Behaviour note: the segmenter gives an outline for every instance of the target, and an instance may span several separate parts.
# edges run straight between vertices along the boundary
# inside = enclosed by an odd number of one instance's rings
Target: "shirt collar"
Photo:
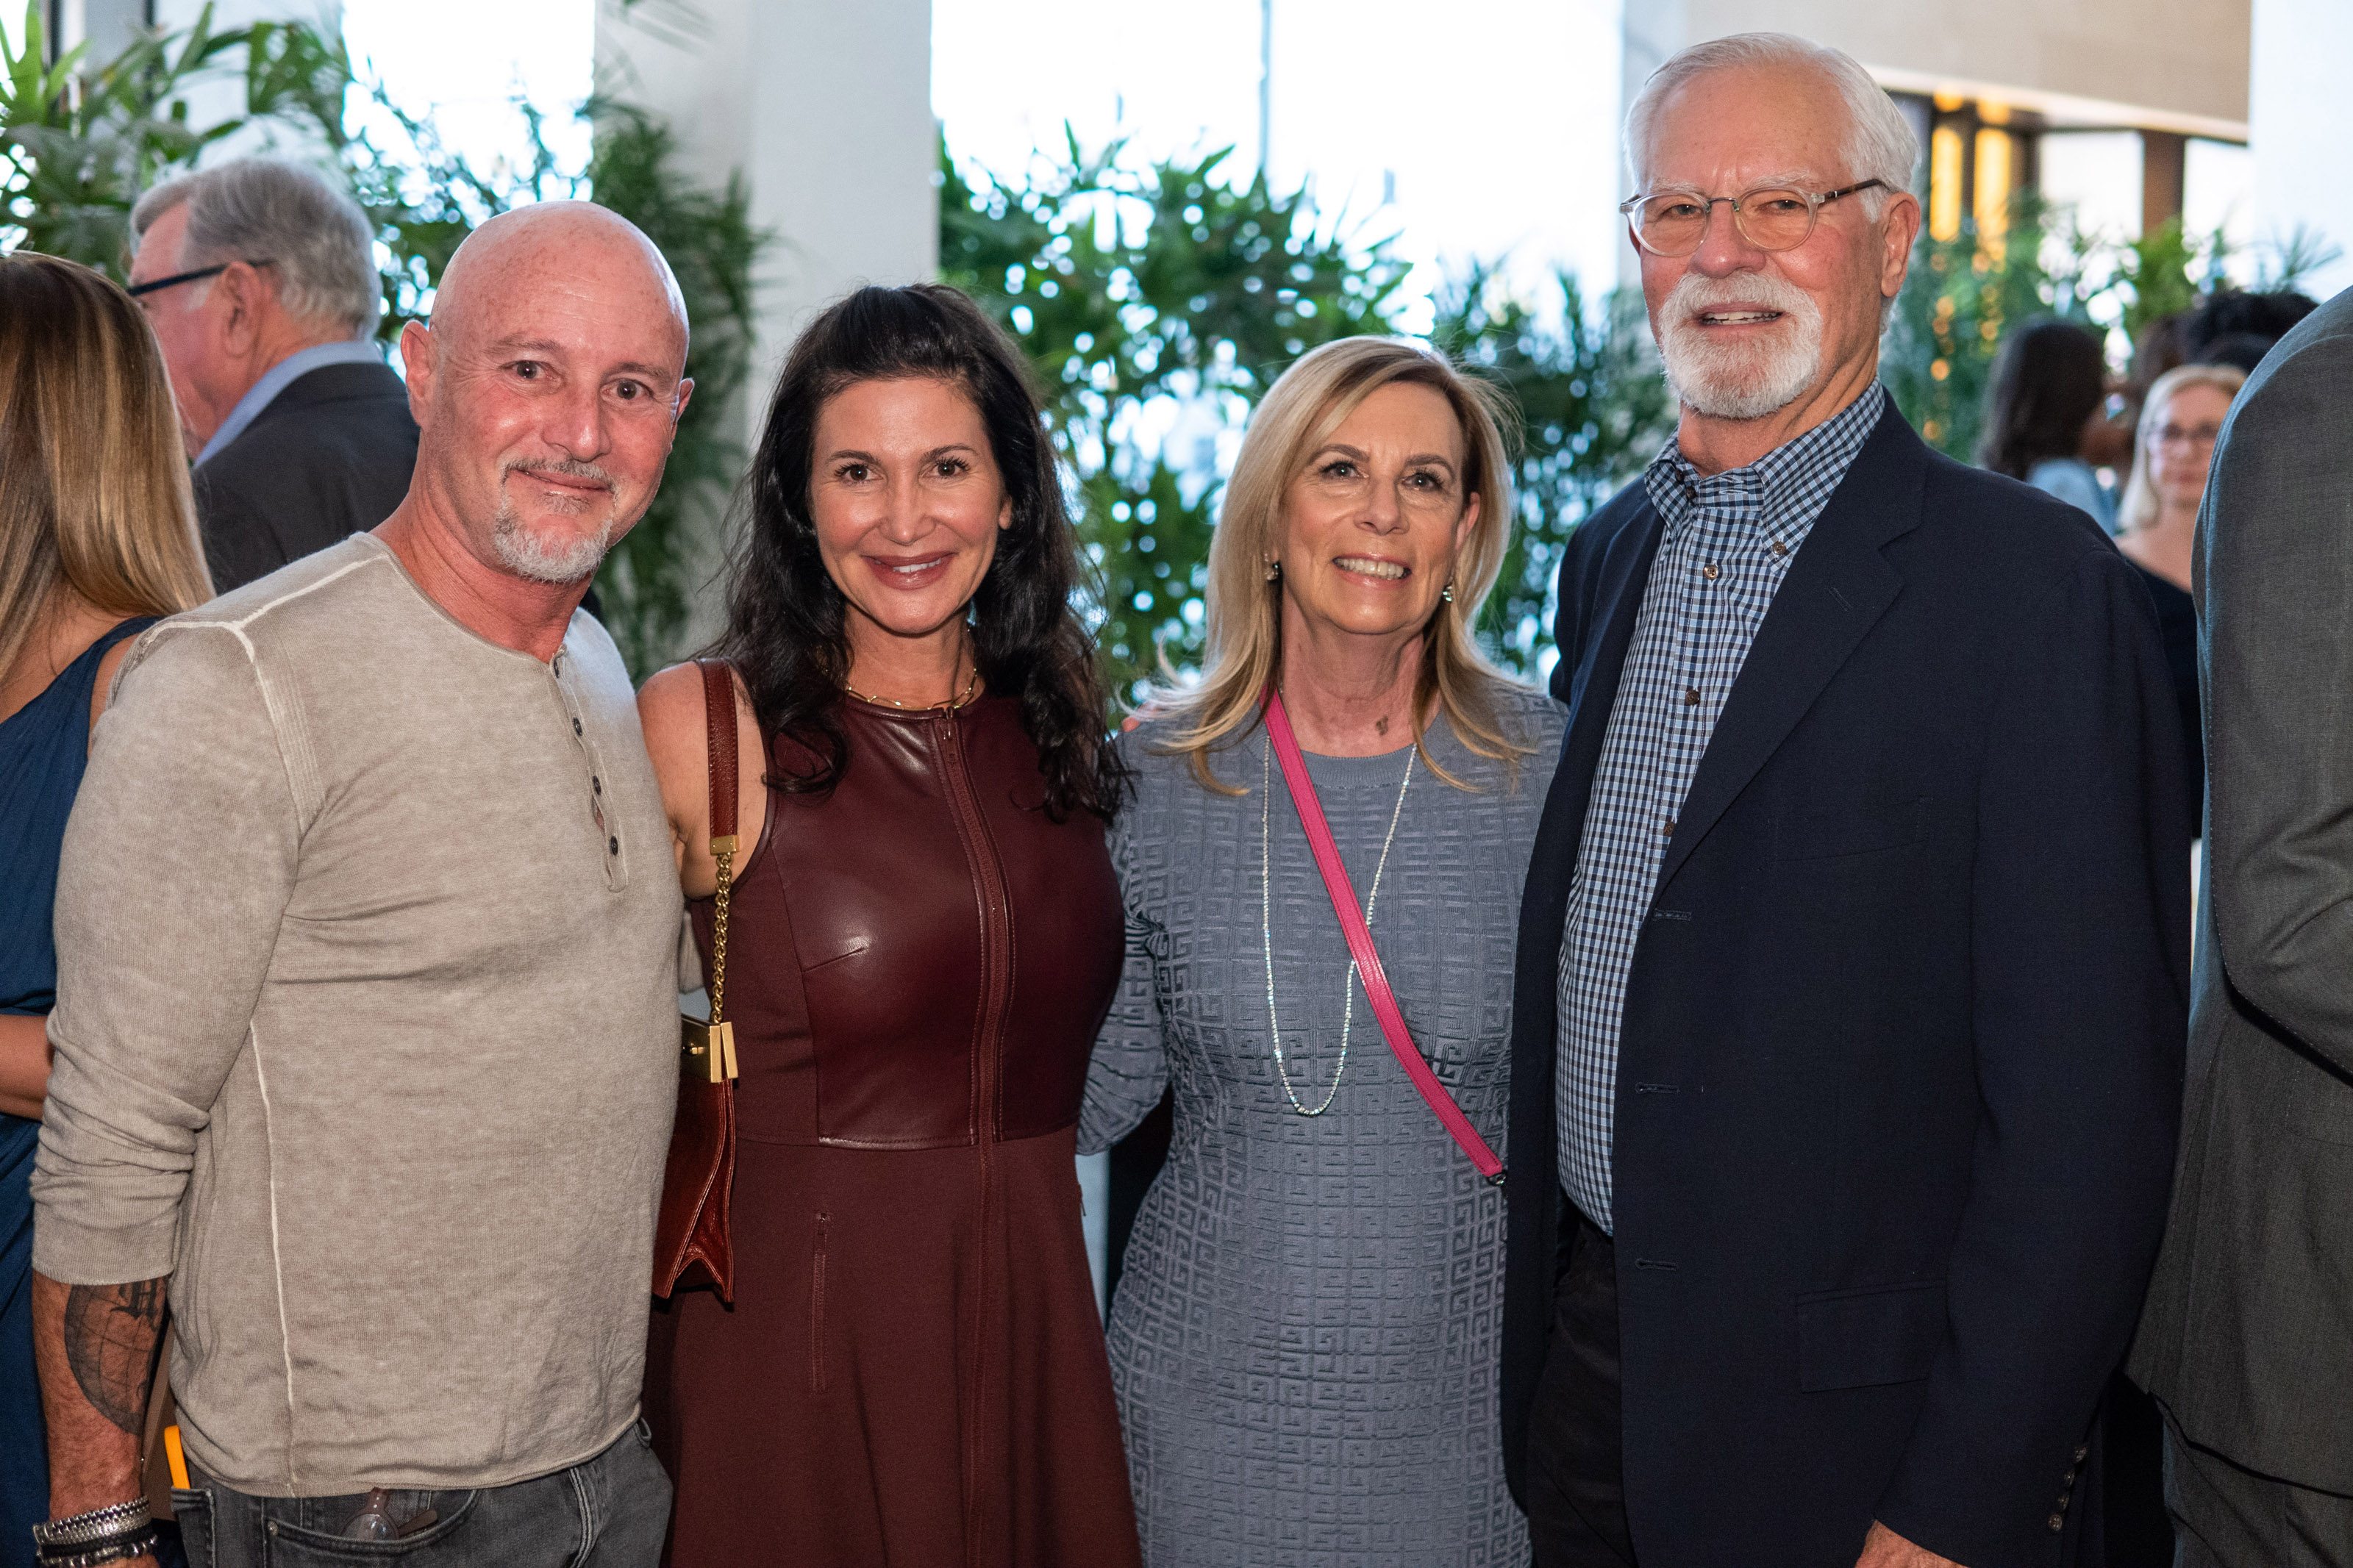
[[[234,442],[288,385],[311,371],[331,365],[351,363],[385,363],[382,353],[372,339],[322,343],[294,352],[268,370],[238,401],[196,458],[198,467]]]
[[[1838,414],[1742,468],[1705,476],[1683,454],[1678,441],[1672,437],[1643,475],[1647,494],[1670,524],[1678,525],[1700,507],[1736,508],[1767,526],[1803,533],[1822,510],[1881,418],[1889,399],[1877,379]]]

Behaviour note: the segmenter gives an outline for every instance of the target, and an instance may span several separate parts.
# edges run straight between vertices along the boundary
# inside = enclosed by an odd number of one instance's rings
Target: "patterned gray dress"
[[[1149,1193],[1130,1243],[1107,1331],[1146,1562],[1150,1568],[1327,1565],[1331,1568],[1483,1568],[1527,1562],[1526,1526],[1504,1483],[1499,1446],[1497,1350],[1504,1285],[1504,1209],[1395,1062],[1357,985],[1352,1038],[1340,1063],[1347,951],[1278,769],[1261,796],[1262,731],[1217,756],[1218,775],[1249,793],[1226,798],[1201,788],[1184,760],[1155,752],[1165,730],[1148,723],[1123,742],[1139,792],[1113,833],[1128,923],[1126,975],[1092,1059],[1078,1141],[1082,1151],[1104,1148],[1137,1123],[1173,1080],[1176,1122],[1169,1161]],[[1513,689],[1499,695],[1502,718],[1532,749],[1516,775],[1461,746],[1442,720],[1431,730],[1430,752],[1474,793],[1449,786],[1416,762],[1370,924],[1414,1039],[1492,1148],[1504,1147],[1515,932],[1522,883],[1559,741],[1563,711],[1546,697]],[[1409,753],[1307,759],[1359,900],[1372,881]],[[1292,1088],[1313,1109],[1339,1083],[1324,1115],[1295,1112],[1273,1058],[1261,920],[1261,800],[1270,803],[1273,989]]]

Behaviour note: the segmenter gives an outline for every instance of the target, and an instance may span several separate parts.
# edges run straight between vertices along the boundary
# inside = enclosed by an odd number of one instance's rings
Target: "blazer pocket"
[[[1888,1384],[1924,1379],[1945,1337],[1947,1322],[1946,1288],[1942,1280],[1810,1294],[1797,1300],[1799,1387],[1804,1393]]]
[[[1919,841],[1925,836],[1928,800],[1923,797],[1899,802],[1866,802],[1841,811],[1792,813],[1773,819],[1773,856],[1778,860],[1810,860],[1849,857],[1904,847]]]

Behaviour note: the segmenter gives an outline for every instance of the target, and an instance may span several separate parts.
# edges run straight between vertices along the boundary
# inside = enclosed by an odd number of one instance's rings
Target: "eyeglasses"
[[[173,287],[210,278],[224,272],[237,262],[230,261],[168,276],[129,286],[126,291],[132,298],[136,299]],[[275,265],[274,261],[268,259],[249,259],[243,264],[257,268]]]
[[[2204,423],[2192,426],[2183,426],[2167,423],[2150,433],[2150,442],[2156,446],[2197,445],[2211,447],[2219,438],[2221,428],[2219,424]]]
[[[1820,194],[1779,186],[1759,187],[1735,196],[1710,196],[1697,190],[1681,189],[1636,195],[1619,205],[1620,213],[1629,216],[1633,237],[1642,248],[1661,257],[1678,258],[1693,255],[1704,240],[1715,205],[1729,205],[1736,230],[1750,246],[1768,252],[1796,248],[1810,237],[1822,205],[1872,188],[1887,188],[1884,180],[1873,178]]]

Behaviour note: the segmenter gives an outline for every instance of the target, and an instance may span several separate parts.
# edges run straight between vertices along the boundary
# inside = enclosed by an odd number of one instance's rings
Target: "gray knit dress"
[[[1262,795],[1263,731],[1217,754],[1218,776],[1249,793],[1221,797],[1198,785],[1183,759],[1158,753],[1166,731],[1148,722],[1122,742],[1139,788],[1112,835],[1128,921],[1126,974],[1092,1060],[1078,1142],[1103,1149],[1133,1127],[1174,1083],[1175,1132],[1168,1163],[1151,1188],[1130,1241],[1107,1331],[1148,1567],[1485,1568],[1527,1562],[1526,1526],[1504,1481],[1498,1426],[1498,1345],[1504,1280],[1504,1208],[1394,1061],[1360,985],[1354,987],[1353,1033],[1341,1062],[1348,952],[1278,768]],[[1370,927],[1415,1041],[1492,1148],[1504,1149],[1515,934],[1522,883],[1560,738],[1562,710],[1549,699],[1513,688],[1497,694],[1501,718],[1531,749],[1511,781],[1504,765],[1468,752],[1441,719],[1429,733],[1430,752],[1472,792],[1449,786],[1418,760],[1398,811],[1409,751],[1366,758],[1308,757],[1313,779],[1361,902],[1397,816]],[[1319,1116],[1298,1114],[1279,1076],[1270,1026],[1264,929],[1271,927],[1274,1004],[1293,1092]]]

